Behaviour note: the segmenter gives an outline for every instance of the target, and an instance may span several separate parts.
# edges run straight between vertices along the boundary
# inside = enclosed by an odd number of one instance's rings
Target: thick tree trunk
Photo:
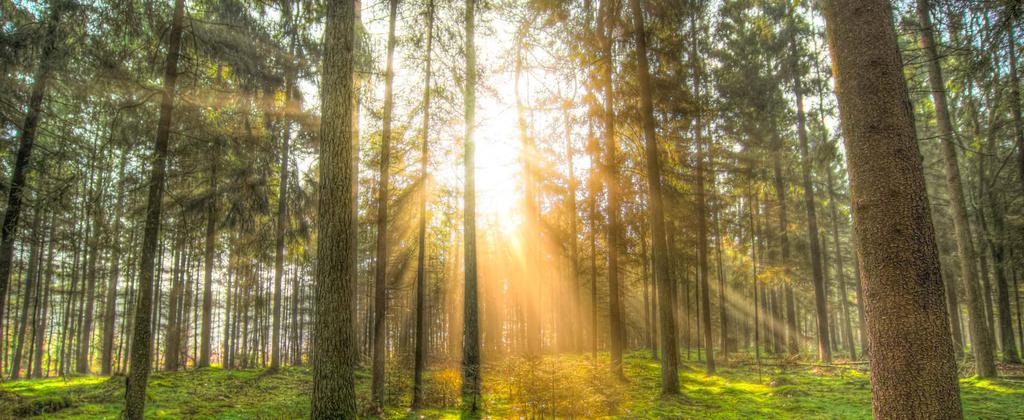
[[[823,6],[832,56],[840,114],[849,166],[855,227],[864,279],[865,304],[871,348],[886,350],[870,352],[874,416],[878,418],[902,417],[910,413],[922,417],[962,418],[957,371],[943,298],[943,286],[923,173],[923,165],[915,134],[914,123],[889,1],[880,0],[851,1],[827,0]]]
[[[415,304],[416,327],[414,351],[414,372],[412,406],[415,410],[423,405],[423,392],[422,379],[426,361],[426,300],[425,296],[426,280],[426,236],[428,184],[429,141],[431,110],[431,91],[433,31],[434,21],[434,0],[428,0],[427,11],[427,23],[423,101],[424,112],[423,116],[421,153],[420,158],[420,184],[417,257]]]
[[[320,161],[320,176],[318,237],[322,238],[317,250],[317,278],[314,284],[316,312],[314,319],[312,361],[313,368],[312,419],[355,418],[357,414],[354,373],[359,358],[354,328],[354,306],[356,271],[356,217],[354,204],[355,188],[352,105],[354,30],[354,2],[342,0],[327,2],[321,89],[322,113]]]
[[[475,414],[481,405],[481,390],[479,308],[478,292],[476,234],[475,165],[475,145],[474,141],[476,96],[477,71],[475,43],[475,16],[476,0],[465,0],[465,65],[464,112],[465,123],[464,146],[464,271],[462,371],[462,403],[465,410]]]
[[[930,5],[928,0],[917,0],[917,10],[921,31],[921,46],[926,53],[930,87],[932,91],[944,159],[946,166],[946,177],[949,193],[963,281],[967,292],[972,347],[977,365],[977,372],[979,377],[991,377],[996,376],[993,347],[985,325],[983,303],[978,288],[977,257],[971,237],[971,229],[968,219],[966,202],[961,179],[956,148],[953,136],[953,128],[946,99],[945,88],[930,15]]]
[[[381,144],[379,160],[379,178],[377,206],[376,265],[375,270],[372,371],[371,398],[377,409],[382,410],[384,406],[385,356],[387,301],[387,270],[389,259],[387,239],[388,233],[388,209],[390,173],[391,134],[393,106],[393,80],[394,76],[393,61],[395,46],[395,28],[398,10],[398,0],[389,0],[389,20],[387,44],[387,64],[385,76],[385,86]]]

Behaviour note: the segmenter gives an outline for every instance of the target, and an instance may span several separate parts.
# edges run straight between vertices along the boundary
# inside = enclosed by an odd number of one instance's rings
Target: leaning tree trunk
[[[462,375],[462,407],[474,414],[480,407],[481,390],[479,311],[477,276],[477,264],[475,203],[475,146],[473,137],[475,126],[475,88],[477,80],[476,55],[474,37],[476,0],[465,0],[465,65],[464,112],[465,124],[464,147],[464,268]]]
[[[956,364],[946,315],[939,261],[912,112],[889,0],[864,0],[857,2],[826,0],[823,6],[832,56],[840,114],[849,166],[855,228],[862,267],[866,315],[871,348],[885,351],[870,351],[873,413],[876,418],[900,418],[912,413],[919,417],[962,418]]]
[[[27,173],[42,111],[42,105],[56,60],[59,40],[59,30],[63,9],[67,6],[64,0],[51,1],[50,15],[47,21],[45,38],[38,64],[33,78],[34,82],[30,93],[28,105],[19,140],[19,144],[8,190],[8,198],[0,233],[0,331],[4,323],[5,306],[13,261],[14,244],[18,222],[20,215]]]
[[[131,360],[125,387],[125,418],[133,420],[142,418],[145,406],[145,386],[150,376],[153,354],[152,338],[153,328],[151,324],[153,301],[153,280],[156,269],[157,246],[160,229],[161,206],[164,196],[164,191],[167,174],[167,145],[171,132],[171,119],[174,112],[174,87],[177,80],[178,56],[181,45],[181,35],[184,17],[184,0],[174,0],[174,16],[172,20],[167,52],[167,65],[164,71],[164,91],[160,103],[160,121],[157,127],[157,137],[153,150],[153,171],[150,176],[150,190],[146,199],[145,224],[138,270],[138,300],[135,306],[135,329],[132,333]]]
[[[418,243],[416,278],[415,305],[415,322],[416,328],[414,350],[414,373],[412,403],[413,409],[420,408],[423,404],[423,391],[422,380],[425,363],[427,342],[426,331],[426,300],[425,296],[426,280],[426,230],[427,216],[428,178],[429,146],[432,62],[433,31],[435,10],[434,5],[434,0],[428,0],[427,11],[427,25],[425,59],[425,68],[423,102],[424,107],[422,133],[423,139],[421,147],[420,166],[420,194],[419,198]]]
[[[387,268],[389,260],[387,239],[388,233],[388,204],[390,172],[391,136],[393,105],[393,81],[394,77],[393,58],[395,47],[395,27],[398,10],[398,0],[389,0],[389,20],[387,46],[387,64],[385,78],[384,104],[379,162],[379,179],[377,205],[376,266],[375,272],[372,369],[371,398],[377,410],[384,410],[385,355],[387,300]]]
[[[655,278],[659,300],[666,303],[671,301],[674,288],[670,274],[667,248],[661,179],[661,166],[654,119],[645,25],[641,0],[630,0],[634,22],[634,32],[637,49],[637,67],[640,89],[641,115],[645,142],[646,170],[649,202],[648,207],[651,227],[652,245]],[[660,338],[662,350],[661,377],[661,392],[665,395],[679,394],[678,363],[678,353],[673,305],[661,304],[659,314]]]
[[[992,377],[998,375],[995,368],[993,343],[989,341],[990,335],[986,326],[982,298],[978,284],[978,275],[976,267],[977,257],[971,237],[971,228],[968,218],[965,196],[958,165],[958,160],[951,119],[945,93],[945,88],[930,15],[930,5],[928,0],[917,0],[917,11],[921,29],[921,45],[926,54],[930,88],[932,92],[944,159],[946,166],[946,178],[952,209],[952,213],[963,282],[967,293],[968,308],[970,313],[969,322],[973,351],[977,365],[977,374],[981,377]]]
[[[169,38],[168,52],[164,76],[164,88],[161,101],[160,114],[153,154],[153,163],[148,193],[143,245],[141,252],[138,276],[138,292],[132,341],[130,369],[126,379],[125,406],[125,418],[132,420],[139,420],[143,419],[146,394],[146,387],[151,366],[152,349],[151,340],[151,308],[153,304],[153,281],[155,270],[155,262],[161,218],[161,206],[164,193],[169,139],[175,96],[175,89],[184,15],[184,0],[176,0]]]

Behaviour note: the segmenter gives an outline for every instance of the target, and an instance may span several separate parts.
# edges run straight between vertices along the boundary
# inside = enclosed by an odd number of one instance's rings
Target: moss
[[[716,376],[705,376],[701,362],[683,362],[680,368],[681,396],[661,396],[659,384],[660,365],[645,353],[639,352],[625,356],[626,383],[608,374],[607,355],[601,355],[596,362],[588,356],[553,356],[531,359],[512,357],[485,366],[484,407],[487,416],[498,418],[534,416],[652,418],[871,418],[870,378],[862,371],[847,369],[812,370],[780,361],[767,361],[760,369],[741,355],[732,355],[732,362],[723,365]],[[272,375],[263,370],[226,371],[218,368],[176,372],[162,372],[151,375],[146,413],[148,418],[300,418],[308,416],[311,374],[308,368],[285,368]],[[0,384],[0,418],[40,415],[46,418],[118,418],[123,406],[124,376],[106,377],[78,377],[15,381]],[[409,372],[398,367],[387,371],[391,404],[381,417],[393,419],[444,419],[461,417],[458,407],[459,373],[457,366],[438,368],[424,377],[427,408],[413,412],[409,408]],[[966,418],[1024,418],[1024,381],[962,379],[961,392]],[[369,375],[364,370],[357,373],[359,395],[368,395]]]

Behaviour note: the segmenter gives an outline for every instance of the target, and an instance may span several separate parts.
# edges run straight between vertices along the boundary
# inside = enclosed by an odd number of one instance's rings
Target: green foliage
[[[706,377],[698,360],[681,364],[682,396],[661,397],[659,383],[660,365],[645,352],[636,352],[625,357],[625,383],[607,374],[606,356],[600,354],[597,364],[588,356],[564,355],[530,359],[515,357],[485,367],[484,402],[485,416],[499,417],[616,418],[871,418],[871,388],[867,372],[847,367],[821,368],[768,359],[760,367],[742,354],[734,354],[730,363],[720,367],[719,375]],[[301,418],[308,413],[311,384],[310,370],[303,368],[285,368],[273,375],[261,370],[229,371],[216,368],[154,374],[150,382],[147,418]],[[44,418],[118,418],[122,405],[124,377],[84,377],[16,381],[0,384],[0,418],[40,415]],[[414,413],[408,409],[410,371],[389,370],[389,404],[382,418],[458,418],[459,369],[453,367],[427,372],[425,379],[426,408]],[[1024,418],[1024,382],[1013,380],[981,380],[972,378],[960,380],[964,410],[967,418]],[[359,395],[368,395],[369,375],[362,371],[357,375]]]

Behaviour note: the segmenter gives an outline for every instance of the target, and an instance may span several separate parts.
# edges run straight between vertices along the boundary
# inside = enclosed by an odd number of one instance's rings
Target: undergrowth
[[[758,364],[743,355],[733,355],[730,361],[721,363],[715,376],[707,376],[700,361],[682,361],[680,368],[680,395],[662,395],[660,389],[660,364],[643,351],[627,355],[624,361],[625,380],[611,375],[605,353],[595,360],[588,355],[567,355],[536,357],[509,357],[484,366],[484,417],[499,418],[871,418],[870,382],[864,365],[854,364],[828,367],[803,364],[796,360],[770,359]],[[307,368],[284,368],[272,374],[262,370],[228,370],[210,368],[169,373],[160,372],[152,374],[147,393],[146,418],[292,419],[308,416],[311,375]],[[76,377],[13,381],[0,384],[0,418],[118,418],[123,406],[124,377],[80,376]],[[460,373],[457,365],[430,370],[424,377],[425,408],[414,412],[409,409],[412,374],[403,362],[395,361],[387,371],[386,396],[388,407],[379,417],[394,419],[459,418]],[[967,418],[1024,418],[1024,381],[1017,379],[983,380],[971,378],[961,380],[962,402]],[[357,372],[361,408],[369,414],[369,376],[365,370]]]

